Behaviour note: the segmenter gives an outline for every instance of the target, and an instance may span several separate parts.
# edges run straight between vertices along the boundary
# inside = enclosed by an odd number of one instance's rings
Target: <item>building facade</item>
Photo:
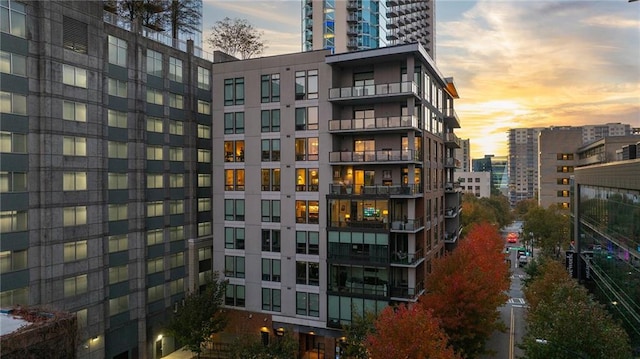
[[[370,49],[406,43],[420,42],[431,57],[435,59],[434,6],[434,2],[430,0],[397,0],[392,1],[382,0],[302,0],[302,47],[303,51],[327,49],[334,53]]]
[[[468,172],[456,171],[456,175],[458,182],[459,180],[460,187],[463,193],[469,193],[479,198],[483,197],[488,198],[491,196],[491,172]]]
[[[485,157],[480,159],[472,159],[472,166],[473,172],[489,172],[491,177],[490,186],[491,184],[491,191],[497,191],[506,196],[508,192],[508,170],[507,163],[508,165],[507,157],[505,156],[485,155]]]
[[[544,128],[519,128],[519,129],[509,129],[509,134],[508,177],[509,202],[513,206],[519,201],[527,199],[537,198],[538,162],[538,142],[539,132]]]
[[[538,171],[539,175],[538,184],[538,205],[544,208],[554,205],[558,205],[568,210],[570,202],[570,178],[577,164],[577,158],[576,154],[577,146],[581,141],[582,131],[580,128],[568,127],[569,128],[557,127],[541,130],[538,142],[538,162],[539,166]]]
[[[194,55],[203,53],[191,43],[168,41],[157,33],[103,11],[102,2],[58,1],[0,2],[2,17],[0,48],[2,57],[0,123],[0,233],[0,302],[3,307],[19,304],[43,305],[76,314],[80,328],[78,358],[157,358],[173,350],[173,342],[162,337],[163,321],[188,290],[196,287],[201,277],[211,270],[212,242],[211,151],[211,61]]]
[[[461,163],[461,167],[459,171],[466,172],[471,172],[471,164],[472,164],[470,152],[470,139],[460,139],[460,148],[454,149],[455,156],[459,159]]]
[[[460,188],[452,173],[459,165],[452,152],[459,144],[453,130],[461,125],[453,110],[453,100],[457,95],[453,81],[441,75],[424,49],[418,43],[386,48],[332,55],[326,50],[213,64],[214,93],[225,93],[224,98],[214,98],[212,115],[225,121],[213,121],[213,178],[213,203],[224,204],[224,210],[214,211],[214,253],[214,269],[225,273],[230,285],[227,289],[226,305],[241,312],[236,320],[245,321],[267,313],[271,331],[290,330],[298,336],[302,352],[320,352],[328,358],[337,355],[341,326],[350,323],[354,315],[370,311],[377,312],[393,302],[414,302],[424,291],[423,283],[431,268],[431,261],[444,253],[446,246],[454,247],[460,232]]]

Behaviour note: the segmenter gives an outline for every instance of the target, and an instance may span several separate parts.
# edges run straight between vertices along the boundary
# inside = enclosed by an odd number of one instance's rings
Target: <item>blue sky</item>
[[[612,122],[628,123],[640,128],[640,2],[629,3],[625,0],[570,1],[566,0],[479,0],[475,1],[437,0],[436,5],[436,63],[444,76],[453,76],[460,95],[456,108],[462,124],[457,133],[461,138],[471,138],[472,158],[481,157],[485,154],[507,155],[507,134],[508,128],[545,126],[598,124]],[[267,46],[264,56],[300,51],[301,1],[287,0],[256,1],[248,0],[204,0],[203,19],[205,34],[215,22],[225,17],[246,19],[264,33]]]

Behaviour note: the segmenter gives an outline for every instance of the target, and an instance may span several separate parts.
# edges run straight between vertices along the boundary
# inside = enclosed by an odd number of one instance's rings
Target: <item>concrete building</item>
[[[570,178],[577,164],[576,145],[580,143],[582,134],[582,129],[573,127],[554,127],[540,131],[538,143],[539,148],[538,167],[539,176],[537,194],[538,192],[538,205],[544,208],[557,204],[564,208],[568,209],[570,202]]]
[[[480,172],[468,172],[456,171],[455,174],[460,184],[460,187],[463,193],[469,193],[474,195],[479,198],[481,197],[485,197],[487,198],[491,196],[491,172],[486,171]]]
[[[508,178],[507,157],[505,156],[485,155],[485,157],[480,159],[472,159],[472,166],[473,172],[489,172],[491,176],[491,190],[498,191],[507,197],[508,191]]]
[[[80,328],[78,358],[157,358],[173,350],[173,342],[161,336],[166,316],[189,290],[196,287],[200,277],[211,270],[212,243],[211,158],[211,59],[196,56],[205,54],[190,43],[170,40],[151,30],[103,12],[102,2],[76,1],[1,1],[0,49],[2,62],[0,68],[0,233],[0,306],[41,305],[76,314]]]
[[[435,58],[434,1],[427,0],[302,0],[302,47],[303,51],[327,49],[334,53],[376,48],[406,43],[420,42],[430,57]]]
[[[229,281],[225,305],[238,311],[233,320],[247,323],[258,315],[268,314],[269,331],[293,331],[298,337],[302,352],[319,352],[321,357],[336,357],[342,326],[351,322],[354,313],[363,314],[364,310],[377,312],[393,302],[415,302],[424,290],[423,284],[431,269],[431,262],[456,244],[460,230],[460,189],[452,172],[461,165],[452,153],[459,143],[453,131],[461,125],[453,110],[453,99],[458,97],[452,80],[442,76],[420,44],[407,44],[387,48],[333,55],[325,50],[213,64],[214,93],[225,94],[213,100],[213,117],[226,120],[213,123],[213,179],[213,203],[224,204],[224,210],[214,211],[214,269],[224,272]]]
[[[471,172],[471,162],[472,164],[470,153],[470,139],[460,139],[460,147],[454,150],[455,157],[461,161],[461,167],[458,171],[467,172]]]
[[[583,135],[582,140],[583,143],[588,143],[604,137],[625,136],[632,135],[634,130],[629,124],[615,123],[608,123],[601,125],[588,125],[582,126]]]

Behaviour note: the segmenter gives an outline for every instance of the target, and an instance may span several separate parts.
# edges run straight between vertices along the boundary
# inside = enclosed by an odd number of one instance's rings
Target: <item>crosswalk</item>
[[[509,305],[510,303],[512,307],[525,307],[526,305],[526,303],[524,299],[522,298],[509,298],[507,302]]]

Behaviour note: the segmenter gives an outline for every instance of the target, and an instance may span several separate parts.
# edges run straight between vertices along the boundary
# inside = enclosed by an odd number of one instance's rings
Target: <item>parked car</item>
[[[518,234],[514,232],[510,232],[507,236],[507,242],[510,243],[517,243],[518,241],[519,236]]]
[[[525,255],[520,255],[518,259],[518,265],[519,267],[523,267],[527,265],[529,260],[527,256]]]

